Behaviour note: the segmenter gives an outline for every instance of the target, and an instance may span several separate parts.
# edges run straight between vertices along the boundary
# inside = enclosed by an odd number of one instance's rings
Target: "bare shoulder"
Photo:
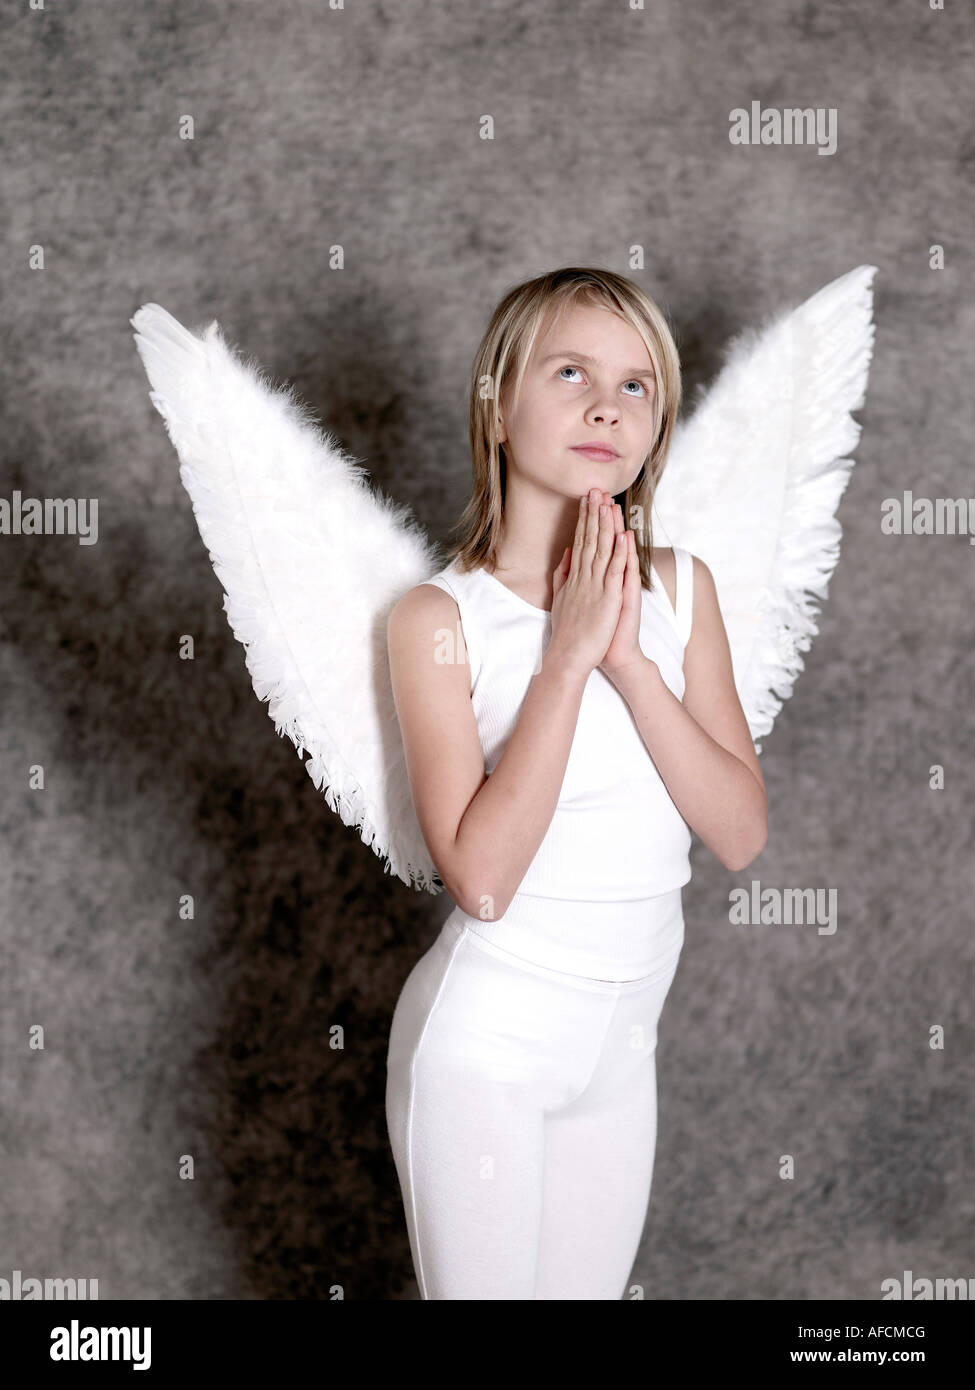
[[[448,592],[439,585],[428,582],[423,582],[409,589],[397,602],[390,611],[390,621],[397,615],[397,622],[402,624],[405,613],[407,623],[412,615],[427,613],[455,613],[459,612],[456,600]]]
[[[692,553],[692,576],[693,590],[690,635],[685,651],[684,665],[685,673],[689,680],[693,671],[706,668],[712,659],[716,659],[724,665],[730,662],[729,646],[713,574],[705,561]],[[712,679],[713,671],[707,678]]]
[[[653,547],[653,565],[659,574],[672,605],[676,607],[677,571],[673,547]],[[716,594],[712,573],[706,563],[699,556],[691,554],[693,568],[692,573],[695,609],[700,599],[702,607],[709,606],[709,601],[715,598]]]
[[[652,563],[663,584],[667,597],[673,609],[676,605],[676,564],[673,547],[659,547],[654,544],[652,554]]]
[[[702,609],[717,610],[717,594],[713,575],[709,567],[703,559],[696,555],[692,554],[692,575],[695,613]]]
[[[456,634],[458,641],[457,658],[462,663],[466,663],[467,657],[458,605],[452,595],[438,585],[425,582],[410,588],[393,606],[387,618],[387,640],[391,656],[396,651],[420,652],[429,646],[446,627]]]

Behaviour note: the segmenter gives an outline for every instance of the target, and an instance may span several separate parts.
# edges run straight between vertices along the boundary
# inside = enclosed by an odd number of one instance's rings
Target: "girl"
[[[767,800],[754,746],[736,691],[729,649],[710,570],[687,552],[654,549],[649,521],[654,489],[664,467],[681,396],[679,355],[662,312],[635,283],[603,269],[564,268],[514,287],[497,307],[474,362],[469,396],[474,489],[449,566],[397,602],[387,627],[391,677],[416,812],[428,849],[455,908],[404,984],[391,1024],[385,1110],[422,1299],[621,1299],[646,1218],[656,1148],[656,1027],[684,942],[681,888],[689,879],[692,829],[728,869],[743,870],[767,843]]]

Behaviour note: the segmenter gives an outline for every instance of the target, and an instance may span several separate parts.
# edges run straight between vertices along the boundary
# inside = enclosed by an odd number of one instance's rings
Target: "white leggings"
[[[625,1293],[647,1214],[656,1144],[656,1047],[658,1019],[677,966],[683,934],[648,977],[618,982],[567,974],[524,961],[458,922],[455,912],[407,978],[393,1014],[387,1062],[386,1115],[421,1299],[437,1300],[620,1300]]]

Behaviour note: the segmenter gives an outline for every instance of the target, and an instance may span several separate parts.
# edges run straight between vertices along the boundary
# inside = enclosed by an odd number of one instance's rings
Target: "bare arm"
[[[685,692],[681,703],[667,687],[655,662],[645,658],[614,681],[628,703],[655,765],[682,817],[728,870],[737,871],[747,867],[765,847],[768,835],[766,790],[751,736],[736,690],[729,646],[710,569],[694,556],[694,593],[691,635],[684,653]]]
[[[487,775],[470,693],[470,670],[456,602],[439,587],[425,584],[410,590],[393,609],[386,628],[393,690],[416,812],[429,852],[452,899],[466,914],[496,920],[506,911],[551,824],[566,768],[588,673],[547,653],[531,680],[513,732],[492,775]]]

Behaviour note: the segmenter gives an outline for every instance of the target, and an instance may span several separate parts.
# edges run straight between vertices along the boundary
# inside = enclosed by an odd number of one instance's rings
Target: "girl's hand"
[[[620,617],[626,549],[623,539],[618,539],[611,506],[600,514],[601,490],[592,489],[589,495],[582,497],[573,546],[567,548],[553,578],[552,635],[545,656],[546,661],[558,662],[587,676],[600,664],[612,640]]]
[[[635,536],[632,530],[624,530],[621,509],[616,503],[613,511],[617,532],[623,535],[626,547],[626,564],[623,583],[621,611],[614,635],[599,667],[611,680],[618,676],[625,668],[639,664],[646,658],[638,642],[642,612],[642,585]]]

